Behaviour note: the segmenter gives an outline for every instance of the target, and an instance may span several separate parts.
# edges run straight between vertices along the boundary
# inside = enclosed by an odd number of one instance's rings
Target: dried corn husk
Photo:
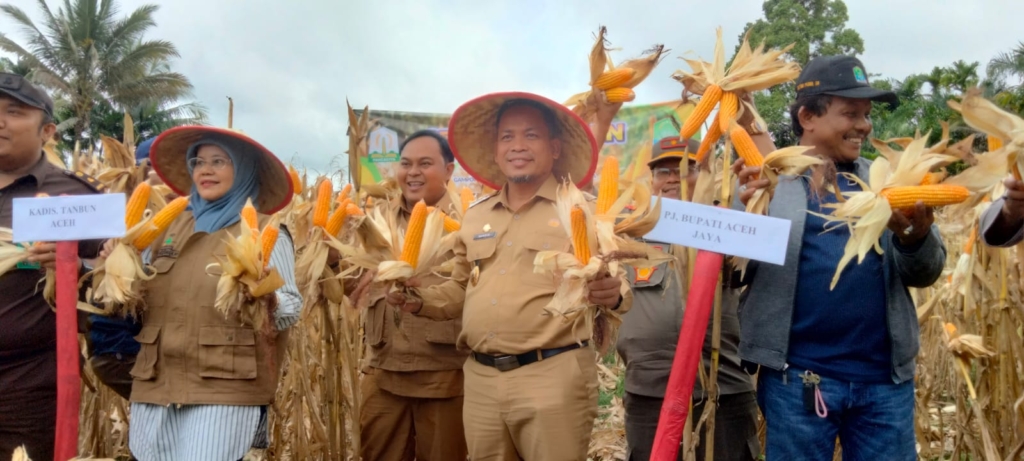
[[[822,215],[825,219],[846,225],[850,230],[851,235],[830,285],[830,289],[835,287],[844,268],[856,256],[859,264],[871,249],[882,255],[880,239],[886,229],[893,212],[887,199],[881,195],[882,190],[890,187],[919,185],[924,177],[933,169],[957,161],[956,157],[931,152],[925,147],[926,137],[919,137],[908,144],[905,150],[900,151],[887,146],[883,141],[871,140],[882,154],[871,164],[868,184],[853,175],[846,175],[849,179],[858,183],[863,191],[842,194],[847,197],[843,203],[828,205],[835,208],[831,215]]]
[[[587,238],[591,256],[589,261],[580,261],[574,251],[540,251],[534,259],[534,273],[551,275],[557,280],[555,292],[551,300],[545,307],[545,315],[550,315],[572,325],[574,333],[582,324],[594,332],[598,350],[604,351],[613,340],[615,330],[621,322],[619,314],[611,310],[590,305],[587,299],[587,284],[600,274],[607,271],[611,277],[621,277],[626,273],[622,264],[629,264],[639,267],[652,267],[670,258],[663,253],[652,250],[644,244],[615,235],[614,214],[623,208],[638,187],[632,186],[612,205],[608,214],[599,217],[594,214],[585,196],[575,185],[567,181],[560,186],[557,193],[556,210],[563,229],[572,241],[571,211],[576,207],[584,210]],[[659,214],[656,210],[651,218],[649,187],[645,202],[649,207],[642,212],[643,218],[633,220],[632,231],[647,226],[650,219],[656,224]],[[660,206],[660,197],[655,208]]]
[[[131,243],[142,234],[155,227],[152,221],[154,213],[147,208],[141,221],[126,232],[122,238],[114,239],[114,248],[106,259],[101,261],[86,277],[92,277],[92,296],[94,301],[105,305],[105,311],[109,313],[118,312],[123,315],[128,315],[138,318],[137,308],[142,304],[141,288],[135,282],[151,280],[155,276],[155,272],[151,267],[144,265],[139,252]]]
[[[764,90],[780,84],[792,81],[798,77],[800,72],[800,64],[782,59],[795,44],[791,44],[781,49],[766,51],[763,43],[755,49],[750,47],[748,31],[727,70],[721,26],[716,31],[716,42],[713,62],[683,58],[691,67],[691,71],[676,71],[672,77],[683,84],[685,94],[703,95],[708,87],[716,85],[724,92],[732,92],[738,95]],[[737,115],[745,111],[749,111],[757,123],[764,127],[764,122],[754,105],[740,99],[740,106]],[[723,137],[728,137],[728,133],[723,133]]]
[[[1007,165],[1017,178],[1021,180],[1021,173],[1024,169],[1024,119],[997,106],[983,97],[979,88],[972,88],[967,92],[959,103],[951,100],[947,102],[950,107],[960,112],[968,125],[983,132],[988,136],[998,139],[1003,145],[994,152],[999,152],[1007,157]],[[994,171],[992,176],[986,176],[993,179]]]
[[[594,86],[603,73],[622,68],[634,69],[632,76],[615,90],[634,88],[646,79],[667,53],[663,45],[655,45],[652,49],[645,51],[645,55],[639,58],[629,60],[616,67],[608,56],[607,40],[605,36],[607,29],[602,26],[599,30],[589,58],[590,78],[591,89],[571,97],[563,104],[569,107],[586,122],[591,123],[596,122],[596,115],[600,106],[609,104],[605,91]]]
[[[219,276],[217,295],[214,307],[226,317],[237,316],[243,324],[253,326],[256,331],[269,334],[271,314],[269,310],[270,298],[285,283],[275,267],[264,268],[260,236],[261,232],[254,232],[245,221],[240,220],[241,231],[238,237],[226,239],[226,256],[207,267],[207,272]],[[281,216],[275,213],[264,227],[263,231],[280,226]],[[246,204],[251,206],[251,200]]]
[[[360,158],[368,158],[369,146],[368,141],[370,132],[372,131],[371,123],[369,120],[369,110],[368,106],[364,107],[363,111],[361,116],[357,116],[350,103],[346,100],[348,110],[349,124],[348,130],[349,148],[347,152],[349,159],[348,169],[349,177],[349,183],[353,185],[354,189],[358,193],[361,187],[361,182],[360,177],[361,169]]]

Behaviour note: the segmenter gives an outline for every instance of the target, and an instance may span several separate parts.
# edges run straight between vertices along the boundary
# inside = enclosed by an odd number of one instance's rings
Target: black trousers
[[[714,459],[724,461],[755,461],[762,452],[757,436],[757,420],[758,410],[754,391],[746,393],[719,396],[719,406],[716,411],[714,441]],[[650,458],[663,399],[627,393],[624,398],[626,439],[628,444],[627,461],[648,461]],[[696,419],[702,414],[706,401],[694,402],[693,414]],[[697,460],[703,460],[706,441],[702,438],[696,448]],[[682,449],[677,458],[682,461]]]

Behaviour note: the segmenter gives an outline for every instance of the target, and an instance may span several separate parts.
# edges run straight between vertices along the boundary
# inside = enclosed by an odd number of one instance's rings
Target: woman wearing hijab
[[[275,268],[286,283],[270,296],[276,330],[268,335],[242,323],[235,313],[227,318],[214,308],[218,277],[208,274],[207,266],[225,255],[225,240],[240,235],[240,212],[247,200],[252,198],[261,228],[272,214],[287,205],[292,198],[287,170],[266,148],[239,132],[205,127],[180,127],[165,132],[155,140],[150,156],[153,167],[163,182],[180,195],[190,195],[190,205],[142,256],[156,271],[155,277],[145,283],[141,333],[136,338],[141,345],[132,374],[130,449],[140,461],[185,460],[235,461],[266,437],[266,407],[273,401],[287,339],[286,332],[298,319],[302,301],[294,280],[294,252],[291,238],[283,227],[270,258],[269,266]]]

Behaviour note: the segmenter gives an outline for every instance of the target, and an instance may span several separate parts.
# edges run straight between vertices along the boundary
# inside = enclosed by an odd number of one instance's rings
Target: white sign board
[[[644,238],[669,243],[781,265],[784,264],[790,229],[792,224],[789,220],[763,216],[722,208],[663,198],[661,204],[661,216],[655,228]]]
[[[13,200],[13,232],[14,242],[46,241],[44,242],[89,240],[122,237],[126,233],[125,217],[126,199],[123,193],[35,198],[17,198]]]

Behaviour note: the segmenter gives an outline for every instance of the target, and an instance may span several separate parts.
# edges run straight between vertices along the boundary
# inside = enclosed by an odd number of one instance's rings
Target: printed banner
[[[693,103],[681,104],[678,100],[648,105],[631,105],[623,107],[611,125],[601,152],[600,160],[609,155],[619,157],[622,177],[634,178],[636,174],[644,172],[651,157],[653,143],[665,137],[678,136],[679,128],[694,107]],[[379,127],[370,133],[368,158],[360,158],[360,182],[375,183],[395,175],[400,155],[399,150],[401,143],[409,134],[422,129],[432,129],[447,137],[447,128],[451,114],[439,114],[370,110],[370,119],[379,122]],[[471,177],[460,165],[456,165],[453,180],[458,188],[467,186],[478,196],[489,191]],[[357,110],[357,115],[361,115],[361,111]]]

